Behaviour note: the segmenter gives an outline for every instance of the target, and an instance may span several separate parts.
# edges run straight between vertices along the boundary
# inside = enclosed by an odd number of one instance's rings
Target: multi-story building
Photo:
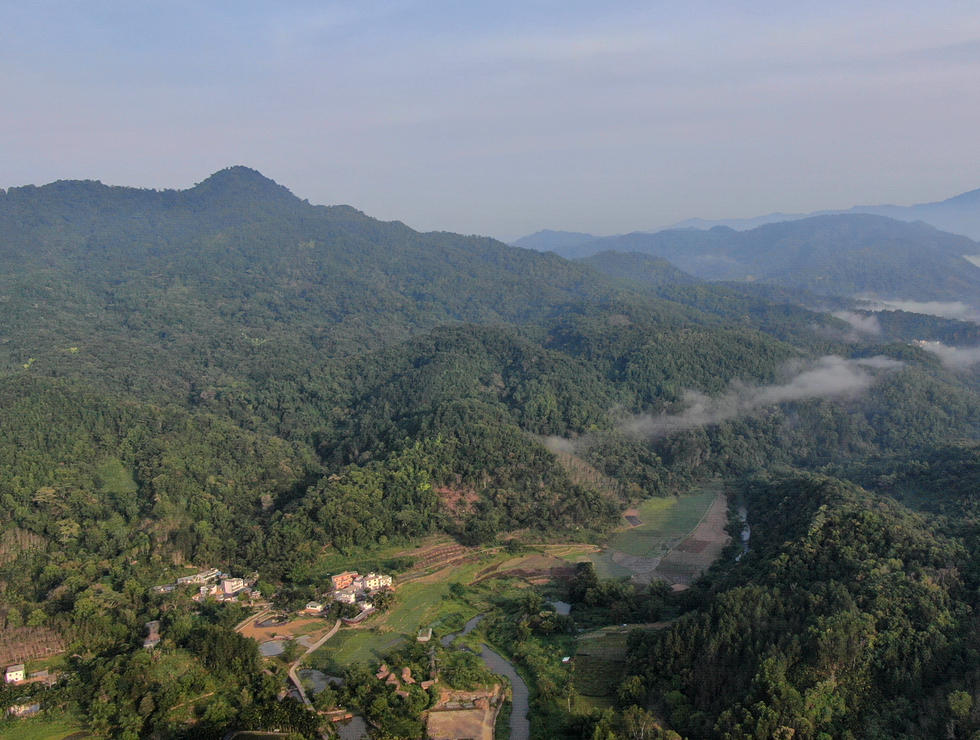
[[[346,571],[331,577],[333,589],[337,591],[344,589],[352,585],[358,576],[358,572]]]
[[[370,573],[363,577],[364,588],[370,591],[374,591],[386,587],[390,587],[392,583],[392,576],[374,573]]]
[[[240,578],[224,578],[221,583],[221,590],[223,595],[227,597],[232,596],[243,590],[246,586],[244,579]]]

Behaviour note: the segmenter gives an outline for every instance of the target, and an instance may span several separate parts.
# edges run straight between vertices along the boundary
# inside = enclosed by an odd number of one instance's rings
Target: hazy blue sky
[[[724,217],[890,202],[905,204],[938,199],[980,186],[980,3],[974,2],[592,2],[268,2],[32,2],[0,4],[0,187],[75,177],[150,187],[187,187],[230,163],[253,166],[314,203],[349,203],[376,217],[402,220],[414,227],[513,237],[545,227],[607,233],[653,228],[689,217]]]

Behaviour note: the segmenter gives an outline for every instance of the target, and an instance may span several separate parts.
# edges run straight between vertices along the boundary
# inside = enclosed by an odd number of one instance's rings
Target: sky
[[[404,1],[314,2],[46,2],[0,4],[0,188],[78,178],[118,185],[185,188],[234,163],[253,167],[315,204],[350,204],[377,218],[403,221],[414,228],[484,234],[509,239],[544,228],[607,234],[659,228],[690,217],[721,218],[878,204],[935,201],[980,186],[980,2],[749,2],[420,2]]]

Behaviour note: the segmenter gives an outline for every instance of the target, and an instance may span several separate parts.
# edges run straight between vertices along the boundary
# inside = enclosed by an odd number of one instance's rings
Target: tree
[[[617,690],[617,696],[618,702],[621,707],[627,707],[633,705],[643,705],[645,702],[647,691],[643,678],[637,675],[631,675],[624,679],[620,684]]]
[[[654,714],[636,705],[632,705],[623,710],[623,723],[625,732],[630,740],[656,740],[660,735],[662,730]]]
[[[395,599],[395,592],[389,588],[385,588],[372,595],[371,602],[374,607],[380,611],[386,611],[391,608]]]

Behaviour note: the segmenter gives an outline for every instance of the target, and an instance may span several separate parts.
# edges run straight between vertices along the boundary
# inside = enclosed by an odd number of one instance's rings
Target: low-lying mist
[[[980,362],[980,347],[956,347],[944,344],[938,341],[919,340],[915,342],[916,345],[937,356],[945,367],[956,370],[965,370]]]
[[[892,299],[886,300],[873,297],[859,296],[858,299],[868,304],[863,307],[870,311],[876,311],[897,310],[940,317],[950,319],[980,323],[980,311],[975,307],[960,301],[919,301],[899,299]]]
[[[845,322],[850,325],[852,330],[845,338],[849,341],[858,341],[861,337],[876,336],[880,335],[882,331],[878,318],[873,315],[866,315],[852,311],[842,310],[831,313],[832,316]]]
[[[882,356],[860,359],[846,359],[833,354],[818,358],[810,367],[802,368],[798,364],[787,366],[788,380],[780,384],[757,386],[735,381],[722,396],[709,396],[697,391],[686,391],[682,399],[687,408],[678,413],[653,415],[647,414],[631,417],[620,426],[622,430],[632,435],[649,439],[657,439],[673,433],[716,424],[749,413],[759,408],[787,402],[818,398],[853,398],[865,392],[876,380],[880,372],[898,369],[905,364],[900,361]]]

